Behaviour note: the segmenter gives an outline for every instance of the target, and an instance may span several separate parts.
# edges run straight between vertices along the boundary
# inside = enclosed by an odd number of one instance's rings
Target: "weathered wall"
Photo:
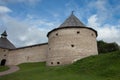
[[[98,54],[97,50],[96,35],[94,31],[90,29],[84,28],[66,28],[68,29],[64,28],[66,29],[59,29],[54,31],[50,33],[48,37],[49,37],[48,48],[47,63],[47,65],[52,66],[58,65],[69,64],[79,59],[92,55],[96,55]]]
[[[4,59],[6,59],[6,65],[16,65],[21,63],[30,62],[41,62],[48,61],[45,63],[49,66],[61,65],[68,64],[72,63],[77,60],[91,55],[96,55],[98,54],[97,49],[96,34],[93,30],[86,28],[64,28],[62,29],[58,29],[50,33],[48,37],[49,39],[49,40],[48,44],[44,44],[40,45],[32,46],[21,48],[20,48],[13,50],[9,50],[0,48],[0,61]]]
[[[30,47],[22,48],[14,50],[9,51],[9,53],[7,57],[7,65],[16,65],[21,63],[30,62],[42,62],[46,61],[47,50],[48,46],[49,45],[45,44],[43,45],[36,46]]]
[[[1,61],[4,59],[6,59],[8,54],[7,55],[8,51],[7,49],[0,48],[0,63],[1,65]]]

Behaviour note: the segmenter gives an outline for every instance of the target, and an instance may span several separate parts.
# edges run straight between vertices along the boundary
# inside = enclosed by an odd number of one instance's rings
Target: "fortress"
[[[17,65],[22,63],[31,62],[46,62],[46,65],[49,66],[54,66],[61,65],[70,64],[78,60],[92,55],[96,55],[98,54],[97,45],[96,36],[97,38],[97,31],[91,28],[87,27],[72,13],[59,27],[54,29],[47,34],[48,39],[48,43],[45,43],[28,46],[17,48],[7,39],[7,34],[5,30],[1,35],[0,42],[0,65]]]

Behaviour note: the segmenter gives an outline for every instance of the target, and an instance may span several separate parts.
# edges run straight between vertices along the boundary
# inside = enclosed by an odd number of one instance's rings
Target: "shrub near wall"
[[[112,43],[107,43],[101,40],[99,41],[97,41],[98,50],[99,54],[110,52],[119,50],[119,48],[118,44],[114,42]]]

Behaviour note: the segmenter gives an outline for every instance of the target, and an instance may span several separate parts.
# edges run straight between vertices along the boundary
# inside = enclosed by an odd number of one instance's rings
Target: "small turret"
[[[17,48],[7,39],[7,34],[6,30],[1,34],[0,41],[0,48],[13,49]]]
[[[7,38],[7,34],[6,30],[1,34],[1,38]]]

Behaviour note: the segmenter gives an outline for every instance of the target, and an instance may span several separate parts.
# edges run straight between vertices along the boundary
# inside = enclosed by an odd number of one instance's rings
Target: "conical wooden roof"
[[[17,48],[7,39],[7,34],[5,30],[1,35],[0,40],[0,48],[13,49]],[[5,36],[5,37],[4,38],[4,36]]]
[[[73,10],[72,13],[59,27],[54,29],[49,32],[48,31],[47,37],[49,37],[49,34],[56,30],[60,29],[73,28],[84,28],[92,30],[96,33],[96,37],[97,35],[97,31],[91,28],[85,26],[73,13]]]
[[[60,28],[63,27],[71,27],[76,26],[74,27],[80,26],[78,27],[83,26],[81,27],[85,26],[73,13],[59,26]]]

